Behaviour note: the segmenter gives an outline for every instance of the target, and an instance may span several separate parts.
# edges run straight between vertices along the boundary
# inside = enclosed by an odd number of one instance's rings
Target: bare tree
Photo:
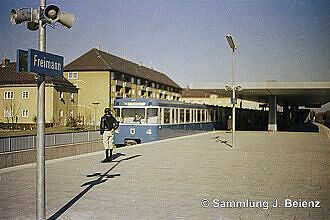
[[[20,110],[20,105],[12,100],[12,99],[8,100],[7,100],[4,102],[5,106],[5,110],[7,113],[6,117],[8,125],[9,124],[11,118],[12,127],[16,121],[16,125],[17,127],[17,123]]]

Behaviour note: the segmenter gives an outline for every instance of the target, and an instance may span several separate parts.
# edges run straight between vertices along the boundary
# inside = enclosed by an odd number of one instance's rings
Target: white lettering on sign
[[[43,59],[38,58],[38,57],[35,53],[33,60],[33,64],[34,66],[43,68],[48,69],[61,71],[62,67],[61,69],[61,63],[56,62],[47,60],[45,56]]]

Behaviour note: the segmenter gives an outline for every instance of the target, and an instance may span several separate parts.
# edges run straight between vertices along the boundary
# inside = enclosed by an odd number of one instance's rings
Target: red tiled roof
[[[191,89],[187,88],[182,90],[182,98],[208,98],[213,94],[202,90],[196,89]]]
[[[25,72],[21,72],[17,73],[16,70],[16,62],[11,62],[13,63],[10,63],[4,67],[0,67],[0,85],[20,85],[20,84],[24,85],[29,84],[33,84],[37,85],[37,80],[35,76],[35,75]],[[62,86],[74,89],[76,89],[76,87],[71,83],[63,77],[56,77],[46,76],[45,81],[46,79],[46,84],[52,84],[55,86]]]
[[[168,77],[164,74],[154,70],[129,61],[121,58],[93,48],[89,51],[70,63],[65,66],[64,69],[66,71],[73,71],[96,70],[111,70],[129,74],[130,75],[145,79],[156,82],[166,85],[181,89],[181,87]]]

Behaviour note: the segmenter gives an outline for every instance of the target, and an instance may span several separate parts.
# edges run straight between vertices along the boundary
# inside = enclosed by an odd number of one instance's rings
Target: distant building
[[[211,105],[218,106],[228,107],[232,107],[231,100],[231,98],[227,97],[219,97],[218,95],[210,93],[206,91],[198,89],[191,89],[187,88],[182,90],[182,100],[183,102],[194,103]],[[262,103],[239,99],[238,98],[236,107],[240,108],[251,109],[262,109],[259,105]]]
[[[146,67],[139,63],[135,63],[99,50],[94,48],[84,54],[65,66],[64,71],[64,76],[79,89],[79,115],[83,118],[85,122],[93,124],[95,113],[99,124],[99,119],[103,114],[104,108],[109,107],[113,110],[113,104],[115,99],[126,98],[138,98],[145,97],[170,100],[180,100],[182,88],[167,76],[163,73],[153,70],[152,67]]]
[[[30,125],[35,124],[37,115],[37,75],[30,74],[25,72],[17,73],[16,70],[16,62],[11,63],[9,59],[3,59],[1,64],[0,71],[0,123],[13,123]],[[49,125],[65,125],[70,117],[76,117],[78,112],[78,89],[65,78],[57,77],[50,77],[46,76],[45,93],[45,123]]]

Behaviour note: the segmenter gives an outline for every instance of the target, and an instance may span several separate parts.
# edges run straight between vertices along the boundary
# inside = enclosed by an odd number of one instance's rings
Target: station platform
[[[243,131],[236,132],[234,146],[231,141],[231,134],[224,131],[215,131],[206,133],[176,138],[116,149],[113,163],[101,163],[104,157],[103,151],[65,158],[46,161],[46,213],[48,219],[217,219],[293,219],[330,219],[330,213],[330,143],[326,132],[279,132],[275,133]],[[36,219],[36,172],[35,163],[0,170],[0,219]]]

